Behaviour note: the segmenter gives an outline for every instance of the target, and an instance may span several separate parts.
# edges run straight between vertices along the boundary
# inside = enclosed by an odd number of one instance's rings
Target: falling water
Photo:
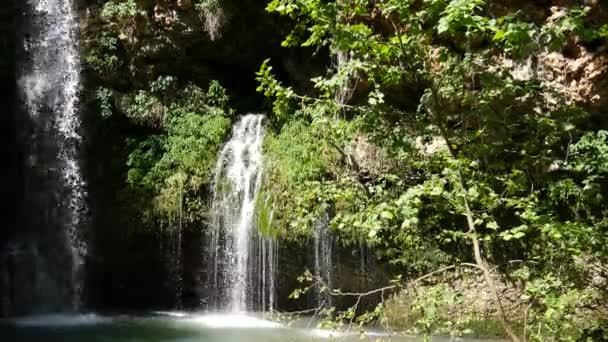
[[[333,238],[329,229],[330,215],[327,209],[321,216],[315,220],[313,233],[314,261],[314,276],[322,280],[329,289],[331,289],[333,284],[333,257],[332,253],[333,247]],[[322,293],[320,287],[316,287],[314,292],[315,306],[331,305],[331,297],[326,293]]]
[[[366,241],[362,240],[359,244],[359,256],[360,260],[359,271],[359,289],[362,291],[367,290],[369,283],[369,277],[374,271],[374,264],[372,256],[372,251],[370,245]]]
[[[259,235],[255,222],[255,201],[261,185],[263,164],[262,151],[262,143],[264,134],[263,115],[249,114],[242,117],[234,126],[231,138],[222,149],[217,163],[214,181],[212,212],[212,232],[210,248],[212,255],[210,259],[211,268],[208,273],[208,284],[215,292],[212,296],[215,300],[215,308],[234,311],[257,310],[264,310],[272,307],[274,299],[274,272],[276,268],[276,243]]]
[[[278,270],[278,241],[272,238],[258,237],[251,242],[255,243],[257,239],[257,250],[252,253],[249,270],[249,278],[253,283],[254,288],[252,292],[254,298],[249,298],[249,307],[259,311],[273,310],[275,307],[275,295],[276,291],[275,284],[276,275]]]
[[[355,90],[357,86],[357,78],[352,75],[352,71],[349,71],[347,67],[353,58],[351,53],[349,53],[342,51],[338,51],[337,53],[335,65],[336,71],[340,74],[344,74],[344,80],[343,82],[336,92],[335,97],[336,102],[342,105],[347,104],[352,98],[354,94]]]
[[[173,228],[168,230],[161,241],[161,244],[163,251],[166,269],[170,286],[173,290],[173,307],[176,309],[183,309],[183,294],[184,288],[183,279],[184,265],[183,267],[182,236],[182,227]]]
[[[73,0],[29,0],[22,4],[25,24],[22,63],[19,69],[19,90],[26,114],[24,122],[24,139],[26,154],[24,178],[27,182],[25,192],[25,232],[13,245],[13,251],[4,255],[12,269],[9,276],[14,291],[25,292],[13,305],[32,305],[31,311],[77,310],[81,304],[86,248],[81,231],[88,211],[85,201],[87,194],[79,163],[82,139],[79,133],[78,99],[81,69],[78,48],[77,32],[78,22]]]

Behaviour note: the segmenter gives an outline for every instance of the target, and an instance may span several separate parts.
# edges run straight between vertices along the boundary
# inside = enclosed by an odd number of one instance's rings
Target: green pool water
[[[0,341],[5,342],[157,342],[293,342],[341,341],[345,342],[364,341],[393,341],[397,342],[420,341],[419,337],[393,336],[383,332],[371,331],[363,339],[357,334],[318,329],[306,328],[307,324],[303,322],[288,327],[284,325],[259,318],[254,315],[226,314],[192,314],[172,312],[144,315],[117,315],[107,316],[94,314],[74,315],[56,315],[36,316],[0,321]],[[464,341],[447,337],[437,337],[432,341]]]

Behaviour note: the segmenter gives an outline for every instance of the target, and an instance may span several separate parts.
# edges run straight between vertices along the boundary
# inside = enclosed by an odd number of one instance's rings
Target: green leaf
[[[392,220],[394,219],[394,215],[390,212],[388,211],[384,211],[381,213],[381,217],[386,219],[388,220]]]
[[[499,29],[499,30],[496,31],[493,37],[494,42],[495,41],[498,41],[505,37],[505,31]]]
[[[497,223],[495,222],[497,221],[491,221],[487,223],[486,226],[489,229],[495,230],[499,229],[499,227]]]

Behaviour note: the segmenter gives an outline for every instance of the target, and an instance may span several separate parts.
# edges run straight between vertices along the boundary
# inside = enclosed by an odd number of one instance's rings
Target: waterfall
[[[333,276],[334,272],[333,267],[333,256],[332,252],[333,248],[333,237],[329,229],[330,217],[328,210],[325,210],[321,216],[315,220],[313,233],[314,261],[314,275],[324,281],[328,288],[332,290],[333,282]],[[316,286],[314,293],[315,307],[332,305],[331,295],[330,297],[327,293],[322,293],[320,288]]]
[[[338,74],[344,74],[344,79],[343,83],[337,90],[334,97],[336,102],[342,105],[347,104],[352,98],[357,87],[358,79],[347,68],[348,65],[353,59],[352,53],[346,52],[339,50],[336,55],[335,68]]]
[[[370,280],[369,277],[373,274],[374,270],[374,261],[372,257],[373,252],[370,246],[367,242],[362,239],[359,243],[359,255],[360,259],[359,272],[359,290],[363,291],[367,290],[370,284]]]
[[[163,251],[163,255],[168,278],[168,284],[173,290],[173,307],[177,309],[183,309],[183,294],[184,290],[183,277],[184,267],[183,263],[182,240],[182,230],[181,226],[177,228],[166,228],[168,229],[161,241],[161,248]]]
[[[215,171],[212,204],[211,233],[209,249],[211,254],[207,260],[210,268],[208,272],[208,285],[212,290],[213,305],[216,309],[240,312],[248,310],[266,310],[274,305],[276,258],[276,242],[264,237],[259,234],[255,220],[255,201],[261,185],[263,168],[262,145],[264,134],[263,115],[249,114],[242,117],[233,127],[231,139],[224,146],[219,156]]]
[[[84,279],[84,261],[87,251],[87,246],[83,239],[82,229],[88,213],[86,185],[81,172],[80,161],[80,150],[82,143],[78,105],[81,69],[78,45],[78,18],[73,0],[28,0],[23,3],[24,26],[23,31],[24,43],[18,71],[20,95],[25,113],[21,129],[25,146],[25,157],[24,177],[25,181],[24,226],[10,251],[3,256],[9,266],[10,288],[21,293],[12,305],[20,311],[53,311],[78,310],[81,305]]]
[[[275,301],[276,285],[275,281],[278,269],[278,241],[272,238],[266,238],[257,236],[252,242],[257,242],[257,254],[252,254],[251,262],[249,267],[250,279],[253,283],[254,289],[251,293],[253,298],[249,298],[249,307],[257,311],[273,310],[275,307]]]

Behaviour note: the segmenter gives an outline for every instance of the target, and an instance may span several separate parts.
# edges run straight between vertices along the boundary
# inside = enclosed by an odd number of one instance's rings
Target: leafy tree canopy
[[[588,285],[592,272],[606,272],[608,232],[607,219],[605,152],[608,148],[606,128],[590,124],[588,114],[569,100],[568,94],[534,72],[521,73],[525,61],[535,62],[535,55],[559,49],[567,43],[606,42],[605,27],[590,20],[590,7],[572,6],[543,21],[533,15],[513,8],[505,12],[498,2],[480,0],[368,1],[272,0],[266,9],[292,18],[297,23],[282,45],[325,48],[337,65],[313,80],[316,92],[300,95],[274,77],[271,60],[265,62],[258,73],[259,91],[273,101],[273,119],[279,133],[270,137],[267,152],[272,166],[266,187],[283,219],[273,223],[288,235],[310,231],[312,219],[331,206],[336,211],[330,226],[344,243],[367,241],[384,260],[403,266],[411,277],[446,265],[474,261],[480,266],[494,265],[502,268],[513,260],[523,260],[521,266],[505,275],[525,282],[537,339],[566,340],[579,338],[588,330],[606,321],[605,290]],[[585,304],[571,300],[577,296],[589,297],[596,314],[583,313]],[[301,157],[294,162],[292,152]]]

